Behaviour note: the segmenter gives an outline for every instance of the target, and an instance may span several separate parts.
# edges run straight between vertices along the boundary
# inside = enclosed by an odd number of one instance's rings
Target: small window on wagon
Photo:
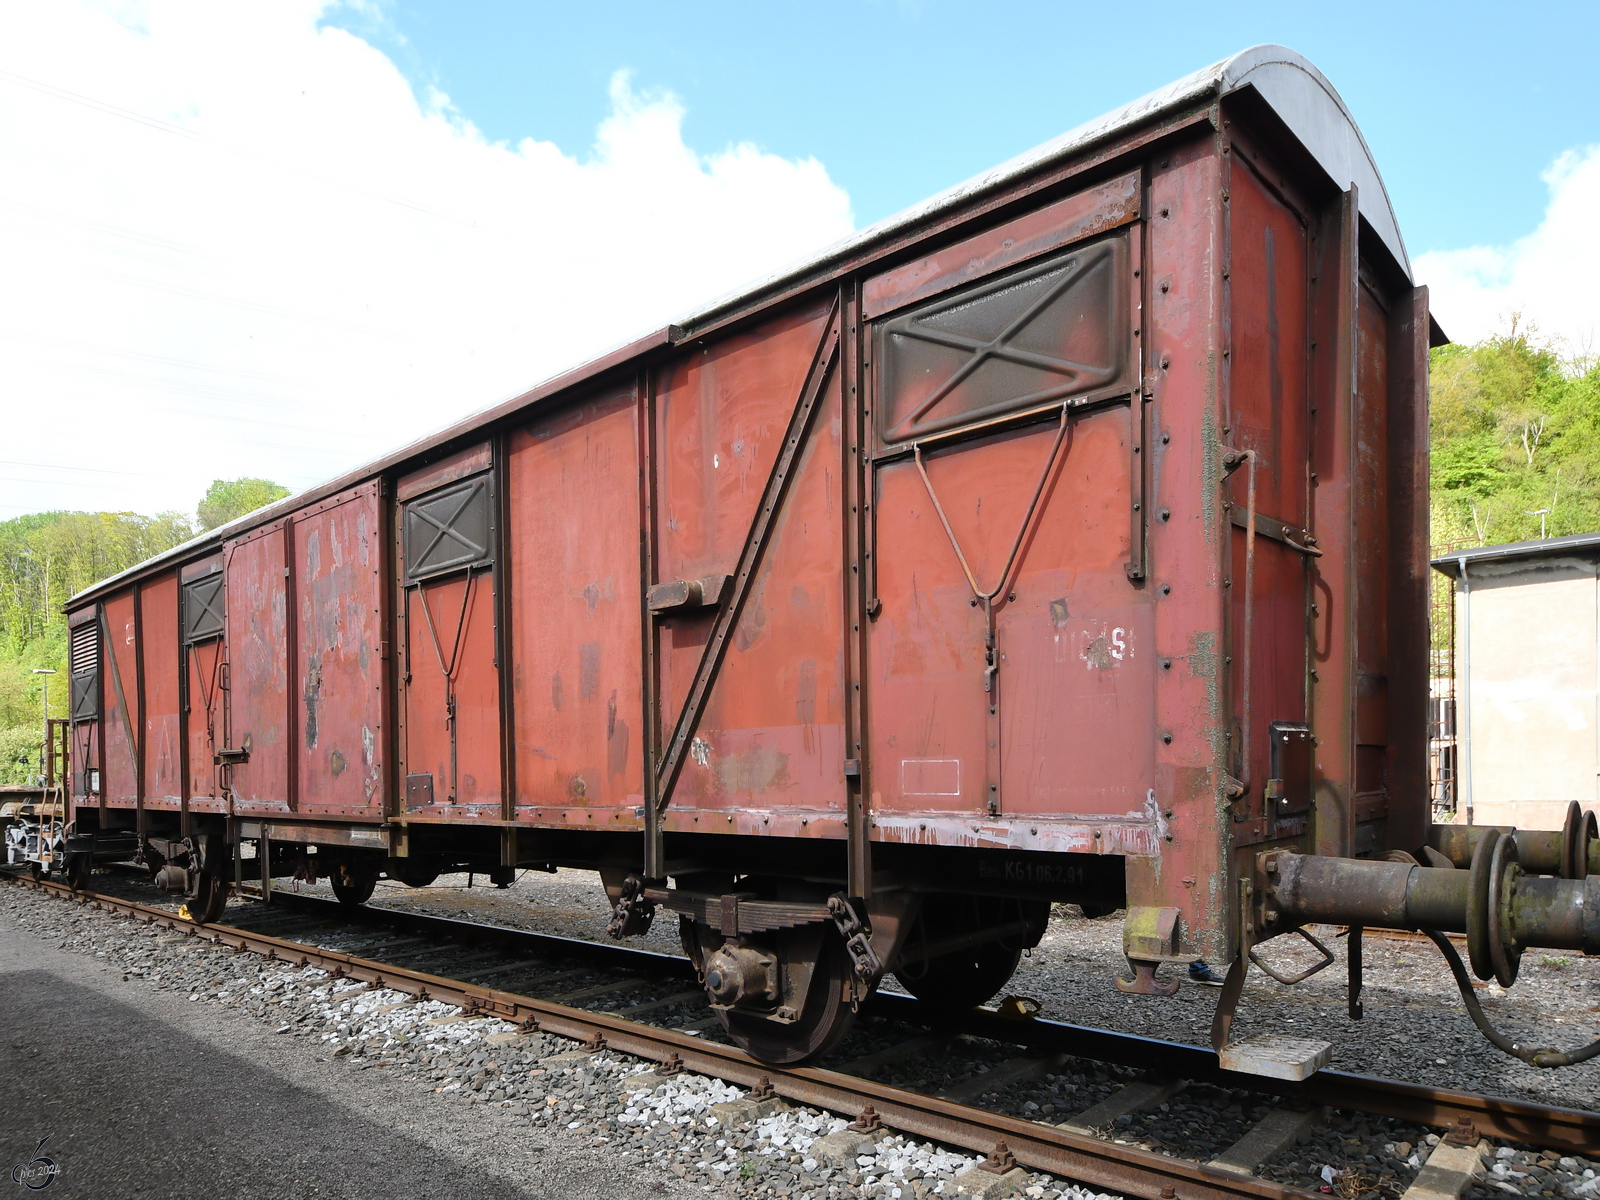
[[[945,295],[877,323],[880,377],[879,430],[883,443],[897,443],[1075,397],[1126,392],[1130,387],[1129,253],[1126,234],[1118,232]]]
[[[490,475],[481,474],[437,490],[404,504],[402,514],[403,547],[406,583],[416,583],[438,575],[490,565],[493,561],[494,522]]]
[[[220,637],[224,633],[225,601],[224,577],[220,571],[185,584],[183,588],[183,639],[186,644],[194,644]]]
[[[74,722],[98,719],[100,706],[99,672],[100,662],[100,629],[98,620],[92,620],[78,625],[71,630],[69,648],[70,694],[70,717]]]

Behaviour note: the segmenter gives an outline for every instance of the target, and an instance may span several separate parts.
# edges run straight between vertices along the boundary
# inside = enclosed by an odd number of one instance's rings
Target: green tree
[[[197,507],[200,529],[207,532],[285,497],[291,494],[289,490],[274,482],[263,479],[247,477],[229,481],[214,480]]]
[[[1513,320],[1508,332],[1473,345],[1452,345],[1432,351],[1431,373],[1432,540],[1437,551],[1452,546],[1493,544],[1600,530],[1600,367],[1591,361],[1566,359],[1538,338],[1537,330]]]
[[[24,783],[35,774],[44,691],[48,681],[51,716],[65,717],[68,702],[67,633],[63,606],[71,595],[193,537],[194,530],[187,516],[172,512],[150,517],[129,513],[51,512],[31,514],[0,523],[0,783]],[[58,672],[53,677],[33,674],[40,667]]]

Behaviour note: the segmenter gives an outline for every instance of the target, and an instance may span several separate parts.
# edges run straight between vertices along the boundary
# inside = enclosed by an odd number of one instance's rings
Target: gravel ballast
[[[958,1195],[956,1176],[979,1158],[884,1130],[847,1163],[820,1162],[806,1153],[817,1139],[846,1126],[839,1116],[788,1106],[748,1126],[725,1124],[710,1108],[742,1098],[743,1090],[689,1072],[658,1081],[641,1061],[544,1034],[523,1034],[498,1018],[464,1018],[458,1008],[230,950],[16,888],[0,887],[0,945],[8,994],[37,996],[37,1027],[13,1023],[11,1085],[0,1094],[6,1154],[25,1164],[43,1135],[61,1168],[56,1194],[222,1196],[547,1196],[554,1197],[771,1196],[783,1200],[871,1197],[905,1200]],[[1115,1200],[1039,1173],[1021,1179],[1015,1193],[1036,1200]],[[140,1067],[59,1053],[62,1031],[71,1043],[112,1043],[150,1061]],[[198,1141],[162,1134],[198,1104],[209,1106]],[[228,1081],[211,1096],[195,1097],[191,1084],[197,1078]],[[64,989],[72,989],[73,1021],[52,1020]],[[107,1125],[123,1130],[110,1148],[95,1131]],[[120,1078],[109,1094],[100,1084],[108,1073]],[[171,1058],[171,1043],[187,1047],[187,1057]]]
[[[503,1022],[459,1019],[451,1006],[407,1003],[404,996],[331,986],[321,972],[286,972],[281,968],[247,987],[207,986],[196,998],[239,1007],[318,1041],[327,1057],[361,1071],[397,1072],[446,1102],[490,1108],[528,1130],[548,1130],[658,1168],[702,1194],[810,1196],[949,1195],[972,1157],[882,1134],[874,1152],[847,1166],[807,1163],[809,1143],[844,1123],[827,1113],[775,1114],[753,1129],[708,1127],[697,1113],[727,1099],[725,1084],[683,1076],[657,1086],[648,1100],[622,1093],[621,1081],[643,1067],[609,1054],[546,1063],[574,1045],[541,1036],[506,1039]],[[1491,1050],[1469,1024],[1430,943],[1373,937],[1367,942],[1367,1020],[1352,1023],[1344,1012],[1342,963],[1292,990],[1260,978],[1249,987],[1240,1013],[1243,1032],[1271,1030],[1333,1041],[1335,1067],[1588,1109],[1595,1103],[1594,1067],[1537,1072]],[[1120,920],[1086,920],[1074,910],[1059,909],[1042,944],[1027,958],[1007,991],[1040,999],[1046,1017],[1205,1044],[1217,990],[1187,985],[1173,998],[1125,997],[1110,982],[1120,959]],[[1398,1195],[1418,1171],[1438,1133],[1397,1121],[1337,1112],[1259,1172],[1268,1178],[1349,1199]],[[381,884],[372,903],[599,941],[608,915],[603,893],[590,872],[563,871],[555,875],[526,873],[511,888],[466,887],[466,877],[447,877],[426,890]],[[1203,1162],[1221,1153],[1270,1107],[1258,1094],[1196,1086],[1105,1131],[1113,1140]],[[1545,962],[1530,953],[1519,985],[1503,997],[1479,993],[1519,1037],[1537,1021],[1546,1041],[1577,1044],[1597,989],[1594,961]],[[1029,1119],[1060,1122],[1120,1090],[1135,1074],[1098,1063],[1068,1058],[1052,1073],[979,1096],[979,1106]],[[1599,1197],[1594,1163],[1514,1146],[1485,1144],[1491,1157],[1478,1199],[1509,1194]],[[930,1091],[961,1081],[1015,1051],[970,1038],[879,1069],[875,1078]],[[907,1033],[892,1023],[864,1019],[831,1066],[893,1044]],[[127,973],[159,979],[169,942],[132,956]],[[661,920],[638,945],[669,953],[678,951],[675,921]],[[1036,1176],[1025,1186],[1041,1196],[1087,1194]],[[643,991],[623,1001],[585,1001],[599,1010],[655,994]],[[666,1024],[701,1016],[690,1007]]]
[[[1427,1086],[1500,1095],[1579,1109],[1600,1108],[1600,1060],[1557,1070],[1533,1068],[1493,1049],[1471,1023],[1439,952],[1427,939],[1368,935],[1364,944],[1364,1019],[1352,1022],[1345,1005],[1344,947],[1336,929],[1313,928],[1340,961],[1296,987],[1284,987],[1253,970],[1235,1023],[1236,1036],[1270,1032],[1331,1042],[1335,1069],[1401,1079]],[[1121,951],[1121,913],[1089,921],[1073,906],[1061,905],[1039,947],[1028,954],[1005,991],[1040,1000],[1044,1018],[1206,1046],[1218,989],[1186,985],[1174,997],[1128,996],[1114,989],[1112,977],[1127,970]],[[372,903],[601,941],[609,913],[597,875],[565,869],[553,875],[527,871],[511,888],[466,887],[467,876],[443,876],[433,888],[415,890],[382,883]],[[1528,951],[1515,986],[1483,985],[1477,995],[1492,1019],[1520,1042],[1574,1048],[1600,1036],[1600,961],[1577,954]],[[1300,969],[1317,958],[1298,938],[1281,938],[1262,947],[1261,954],[1280,968]],[[675,921],[661,919],[635,945],[667,953],[681,953]]]

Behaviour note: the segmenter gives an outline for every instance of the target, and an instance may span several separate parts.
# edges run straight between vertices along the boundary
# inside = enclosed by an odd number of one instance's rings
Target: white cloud
[[[47,508],[189,509],[212,478],[254,474],[300,489],[504,397],[851,232],[850,201],[815,160],[789,161],[744,144],[705,156],[682,142],[682,105],[670,95],[639,95],[619,72],[591,153],[575,159],[549,143],[491,144],[438,92],[419,102],[393,62],[342,29],[318,28],[321,0],[278,0],[268,5],[192,0],[118,4],[75,1],[8,6],[0,20],[0,369],[0,518]]]
[[[1458,342],[1476,341],[1507,329],[1512,314],[1519,313],[1572,354],[1592,353],[1600,327],[1600,291],[1593,282],[1600,277],[1600,149],[1600,145],[1564,152],[1543,175],[1551,199],[1541,224],[1529,235],[1504,246],[1482,246],[1423,254],[1414,262],[1418,279],[1429,285],[1431,306],[1446,332]]]

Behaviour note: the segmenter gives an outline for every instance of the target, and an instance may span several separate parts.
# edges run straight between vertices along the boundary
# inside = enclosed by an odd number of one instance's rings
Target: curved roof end
[[[1249,86],[1254,87],[1339,187],[1357,186],[1361,214],[1392,254],[1410,279],[1411,265],[1384,183],[1361,132],[1338,93],[1318,69],[1300,54],[1279,45],[1259,45],[1237,53],[1210,70],[1216,71],[1218,91],[1222,96]]]
[[[1253,87],[1341,190],[1357,185],[1361,214],[1393,255],[1400,269],[1411,279],[1411,266],[1384,184],[1361,132],[1335,89],[1310,61],[1286,47],[1268,44],[1252,47],[1177,80],[857,232],[818,252],[682,316],[673,324],[689,329],[714,321],[756,297],[790,284],[1046,165],[1081,153],[1085,148],[1210,96],[1223,96]]]

